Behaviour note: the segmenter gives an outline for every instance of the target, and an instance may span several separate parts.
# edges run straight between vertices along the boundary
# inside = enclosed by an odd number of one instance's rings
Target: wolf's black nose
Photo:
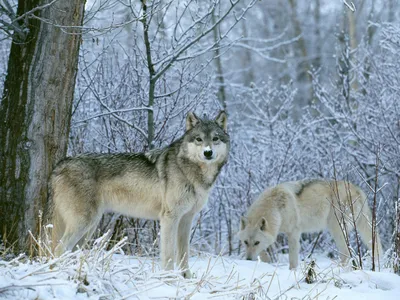
[[[251,262],[252,258],[251,257],[247,257],[246,260],[250,260]]]
[[[213,154],[213,151],[211,150],[206,150],[205,152],[204,150],[204,155],[207,159],[211,159]]]

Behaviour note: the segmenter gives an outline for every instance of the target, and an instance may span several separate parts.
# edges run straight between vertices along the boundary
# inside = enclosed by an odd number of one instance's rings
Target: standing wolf
[[[77,243],[82,243],[92,234],[104,212],[115,212],[137,218],[160,220],[161,232],[161,264],[164,269],[173,269],[175,260],[184,270],[184,277],[191,277],[188,269],[189,237],[193,218],[203,207],[207,201],[209,193],[222,167],[226,163],[230,146],[230,140],[227,131],[227,115],[222,110],[214,120],[200,119],[193,113],[188,113],[186,120],[186,131],[183,136],[165,148],[144,153],[98,154],[89,154],[65,159],[58,164],[52,174],[50,185],[50,192],[52,197],[53,245],[57,256],[67,250],[72,250]]]
[[[327,228],[333,237],[338,248],[342,262],[346,262],[349,254],[340,221],[345,220],[348,229],[352,229],[352,214],[356,219],[357,230],[366,246],[371,249],[372,236],[370,223],[372,219],[370,210],[368,206],[364,192],[358,187],[350,183],[341,181],[305,180],[301,181],[283,183],[265,190],[250,207],[245,218],[241,218],[241,226],[239,234],[240,240],[246,244],[246,256],[248,260],[253,260],[276,240],[278,233],[282,232],[287,234],[288,240],[290,269],[296,268],[298,264],[299,242],[301,233],[319,231]],[[382,247],[377,233],[375,258],[383,255]]]

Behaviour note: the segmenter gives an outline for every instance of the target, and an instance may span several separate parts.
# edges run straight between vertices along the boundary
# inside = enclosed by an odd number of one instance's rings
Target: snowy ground
[[[250,299],[349,299],[353,300],[400,299],[400,277],[389,272],[353,271],[345,270],[329,259],[321,255],[316,256],[316,268],[317,280],[311,284],[306,283],[304,277],[306,264],[302,263],[296,272],[288,270],[287,256],[282,256],[280,264],[273,264],[233,259],[203,254],[190,259],[191,270],[196,276],[192,279],[184,279],[177,273],[160,271],[158,259],[128,256],[120,253],[122,242],[109,251],[104,250],[105,244],[99,243],[89,251],[78,251],[74,253],[68,253],[62,257],[45,262],[31,261],[21,257],[8,262],[0,260],[0,299],[166,299],[170,298],[189,299],[235,299],[239,298]]]

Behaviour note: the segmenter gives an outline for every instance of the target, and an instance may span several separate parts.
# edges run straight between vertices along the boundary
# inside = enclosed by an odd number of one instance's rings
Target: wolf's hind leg
[[[78,221],[74,224],[65,224],[67,225],[64,233],[58,245],[55,250],[55,256],[59,256],[66,251],[71,251],[81,238],[86,234],[88,230],[90,225],[89,222],[81,222],[80,225]]]
[[[99,220],[94,221],[90,226],[90,227],[86,233],[84,235],[78,242],[77,245],[79,245],[80,248],[82,248],[86,246],[93,235],[97,227],[99,222],[100,222],[100,218],[97,219]]]
[[[183,276],[186,278],[191,278],[191,273],[189,267],[188,261],[190,253],[190,235],[192,222],[194,215],[191,213],[187,213],[189,214],[184,215],[179,223],[178,232],[177,243],[178,241],[177,262],[182,270],[183,268]]]
[[[300,240],[299,242],[300,236],[300,232],[298,232],[295,231],[288,234],[289,258],[289,269],[293,269],[297,268],[298,264],[298,260],[300,247]]]
[[[372,227],[369,221],[370,220],[372,220],[372,217],[368,207],[365,207],[363,212],[360,215],[357,221],[357,230],[360,235],[363,242],[364,242],[368,249],[372,250]],[[375,261],[379,263],[379,261],[383,258],[384,254],[378,231],[377,229],[375,233],[375,238],[374,257]]]
[[[328,228],[333,238],[338,249],[340,259],[342,264],[346,264],[350,257],[350,254],[342,229],[339,224],[337,219],[333,216],[332,215],[328,221]]]

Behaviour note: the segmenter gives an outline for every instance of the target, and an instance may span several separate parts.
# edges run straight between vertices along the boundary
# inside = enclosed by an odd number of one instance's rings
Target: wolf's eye
[[[246,241],[248,240],[244,241],[245,245],[248,245],[248,241]]]
[[[215,136],[214,138],[213,136],[213,141],[215,142],[219,140],[219,137]]]
[[[256,246],[260,244],[259,243],[261,242],[257,241],[253,244]]]
[[[198,142],[202,142],[203,141],[200,137],[196,137],[196,141]]]

